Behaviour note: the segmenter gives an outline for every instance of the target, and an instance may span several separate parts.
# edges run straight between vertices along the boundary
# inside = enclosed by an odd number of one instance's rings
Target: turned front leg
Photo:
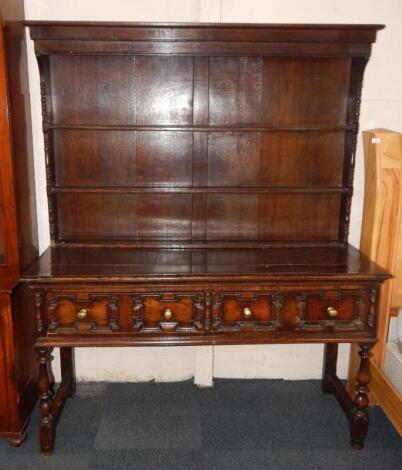
[[[352,411],[350,421],[351,439],[351,443],[354,448],[359,449],[363,448],[365,438],[367,434],[369,421],[367,410],[369,403],[368,392],[369,390],[368,385],[371,379],[370,368],[370,361],[372,345],[361,344],[359,353],[360,359],[360,366],[357,373],[356,379],[357,383],[356,388],[356,395],[354,399],[354,408]]]
[[[40,414],[39,425],[39,440],[42,454],[46,456],[50,454],[53,450],[54,444],[54,429],[52,411],[53,396],[52,385],[52,381],[51,362],[53,358],[51,354],[53,348],[37,348],[39,367],[38,385],[39,391],[39,410]]]

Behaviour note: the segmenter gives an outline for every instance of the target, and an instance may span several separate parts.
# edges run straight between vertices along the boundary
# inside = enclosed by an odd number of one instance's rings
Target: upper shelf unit
[[[354,158],[363,72],[379,25],[155,24],[28,22],[40,66],[51,234],[54,243],[170,243],[177,246],[199,243],[211,244],[244,243],[259,245],[274,242],[298,244],[347,244],[352,193]]]

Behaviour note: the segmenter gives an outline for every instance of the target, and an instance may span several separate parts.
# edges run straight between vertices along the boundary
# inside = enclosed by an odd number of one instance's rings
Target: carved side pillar
[[[367,433],[369,421],[367,410],[369,403],[368,391],[369,391],[368,385],[371,379],[370,368],[370,361],[372,345],[361,344],[360,346],[361,350],[359,351],[360,361],[360,366],[357,372],[356,379],[357,383],[356,388],[356,395],[354,401],[355,408],[353,409],[350,420],[351,439],[351,443],[354,448],[359,449],[363,448],[363,443]]]

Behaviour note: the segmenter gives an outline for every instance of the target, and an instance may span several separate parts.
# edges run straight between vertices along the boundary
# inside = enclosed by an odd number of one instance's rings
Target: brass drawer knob
[[[83,320],[87,318],[88,314],[88,310],[84,308],[78,311],[80,312],[77,313],[77,317],[79,320]]]
[[[333,318],[337,317],[338,313],[338,311],[334,308],[330,306],[327,309],[328,316],[332,318]]]
[[[243,310],[243,314],[245,319],[250,319],[252,317],[252,313],[250,308],[246,307]]]
[[[172,319],[173,314],[171,309],[170,308],[166,308],[163,313],[164,319],[168,321]]]

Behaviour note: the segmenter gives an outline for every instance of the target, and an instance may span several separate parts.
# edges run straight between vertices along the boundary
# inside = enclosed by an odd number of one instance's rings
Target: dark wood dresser
[[[378,25],[155,24],[28,22],[40,68],[50,225],[51,247],[23,273],[23,282],[30,287],[39,336],[35,346],[39,356],[40,440],[44,455],[53,450],[55,425],[66,397],[74,395],[74,346],[202,345],[280,343],[326,343],[322,391],[335,394],[349,420],[352,446],[361,449],[368,428],[367,418],[370,349],[375,342],[380,284],[390,276],[348,244],[354,161],[363,74]],[[357,374],[357,393],[350,397],[336,374],[337,344],[360,343],[361,366]],[[61,350],[62,382],[55,395],[50,367],[53,347]]]
[[[35,321],[35,313],[31,306],[31,295],[27,285],[19,285],[20,273],[38,256],[36,228],[36,213],[31,136],[30,131],[30,108],[27,71],[25,31],[19,20],[23,18],[23,0],[15,0],[9,2],[0,0],[0,437],[7,439],[12,446],[20,446],[26,438],[25,430],[32,410],[37,400],[37,375],[36,356],[33,346],[36,340]]]

